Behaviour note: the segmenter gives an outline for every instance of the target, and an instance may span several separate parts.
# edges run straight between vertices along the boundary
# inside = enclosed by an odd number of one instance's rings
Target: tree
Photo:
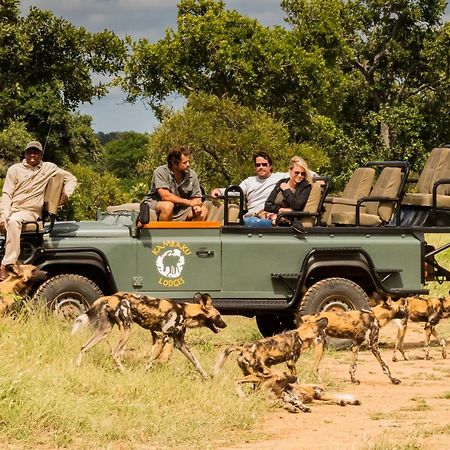
[[[11,120],[25,123],[28,132],[46,144],[46,157],[60,163],[65,154],[73,161],[91,160],[97,155],[100,148],[97,141],[93,136],[90,118],[76,113],[76,109],[81,102],[90,102],[93,98],[103,96],[107,91],[107,84],[93,82],[93,74],[112,75],[120,71],[125,54],[125,47],[122,41],[111,32],[89,33],[83,27],[77,28],[64,19],[55,17],[51,12],[30,8],[28,15],[24,17],[20,16],[18,0],[4,0],[0,15],[0,127],[6,128]]]
[[[144,157],[146,152],[146,148],[149,142],[149,137],[147,134],[130,131],[128,132],[116,132],[114,138],[110,140],[104,145],[103,150],[104,159],[107,170],[119,178],[124,179],[132,179],[136,178],[136,166]]]
[[[226,186],[237,183],[254,173],[252,157],[258,150],[264,150],[273,156],[275,170],[283,171],[287,169],[288,161],[297,151],[302,150],[302,155],[314,170],[321,171],[327,166],[328,158],[316,148],[295,146],[290,143],[288,129],[282,122],[274,120],[270,115],[261,110],[255,110],[237,104],[230,99],[204,94],[192,94],[183,110],[168,115],[150,137],[150,143],[147,157],[139,167],[139,171],[149,182],[154,169],[165,162],[168,148],[181,144],[188,145],[193,151],[193,167],[206,191],[218,186]]]

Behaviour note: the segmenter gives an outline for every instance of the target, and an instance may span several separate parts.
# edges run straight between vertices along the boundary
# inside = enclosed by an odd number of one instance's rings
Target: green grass
[[[448,281],[441,284],[434,282],[430,283],[426,286],[430,289],[430,295],[435,296],[449,296],[450,284]],[[436,249],[450,242],[450,233],[445,234],[432,234],[426,235],[426,237],[428,244],[435,246]],[[435,256],[440,265],[450,271],[450,249],[447,249]]]
[[[148,445],[155,445],[159,448],[185,447],[206,448],[237,439],[243,430],[251,440],[251,430],[270,408],[262,395],[251,395],[243,399],[237,399],[232,380],[239,372],[235,361],[229,360],[227,374],[204,383],[181,354],[175,353],[170,363],[157,366],[149,372],[144,371],[144,355],[150,348],[149,335],[136,326],[130,339],[129,350],[125,355],[126,370],[123,374],[116,371],[109,356],[110,346],[104,341],[86,355],[81,367],[77,370],[74,361],[81,346],[89,336],[88,332],[71,338],[70,326],[38,309],[33,315],[2,319],[0,327],[0,351],[2,358],[0,370],[0,442],[30,448],[37,444],[52,447],[98,448],[120,443],[129,448],[141,448]],[[255,326],[244,319],[235,319],[221,337],[213,335],[207,330],[188,332],[189,343],[207,371],[211,372],[219,344],[231,342],[233,333],[244,341],[257,334]],[[114,345],[118,332],[114,332],[109,344]]]

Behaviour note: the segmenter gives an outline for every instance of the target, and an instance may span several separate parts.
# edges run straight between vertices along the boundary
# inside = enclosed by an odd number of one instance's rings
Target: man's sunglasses
[[[302,171],[294,171],[294,173],[293,171],[294,175],[300,175],[304,177],[305,175],[306,177],[306,172]]]
[[[255,163],[255,166],[258,167],[266,167],[270,164],[268,163]]]

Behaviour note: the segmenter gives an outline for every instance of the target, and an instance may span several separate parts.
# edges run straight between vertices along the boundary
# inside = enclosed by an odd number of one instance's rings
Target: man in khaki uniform
[[[62,174],[64,181],[64,187],[60,201],[61,205],[65,203],[73,192],[77,184],[76,178],[68,172],[57,167],[54,163],[42,161],[43,151],[41,143],[37,141],[31,141],[25,147],[25,159],[20,163],[15,164],[8,169],[3,188],[0,204],[0,232],[6,234],[5,249],[5,254],[0,266],[0,281],[7,278],[5,266],[16,263],[20,253],[20,237],[23,223],[29,221],[36,221],[41,215],[43,206],[45,189],[50,178],[55,175]]]

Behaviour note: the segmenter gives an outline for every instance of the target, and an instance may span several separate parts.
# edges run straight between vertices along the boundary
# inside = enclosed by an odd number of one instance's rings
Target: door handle
[[[201,258],[206,258],[213,257],[215,253],[213,250],[200,250],[196,251],[197,256]]]

